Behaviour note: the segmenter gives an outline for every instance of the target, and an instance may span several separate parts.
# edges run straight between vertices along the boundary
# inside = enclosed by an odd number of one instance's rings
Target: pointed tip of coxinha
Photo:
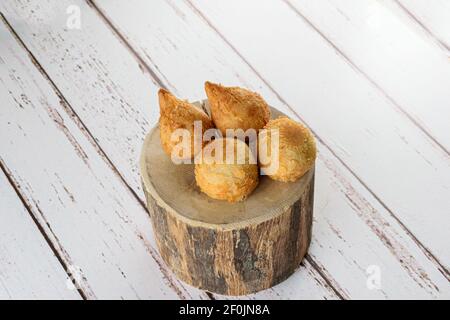
[[[222,94],[227,92],[227,90],[233,89],[224,86],[220,84],[213,83],[208,81],[206,81],[205,84],[205,90],[207,94],[218,94],[216,93]]]
[[[160,115],[166,115],[170,113],[175,109],[179,107],[188,112],[196,115],[203,118],[206,122],[206,118],[209,119],[209,116],[200,108],[191,103],[186,100],[182,100],[173,94],[169,91],[161,87],[158,92],[159,103],[160,109]]]
[[[219,98],[232,97],[237,95],[240,96],[252,96],[256,94],[256,93],[250,90],[244,88],[233,86],[224,86],[224,85],[206,81],[204,87],[208,98],[212,97],[216,97],[218,100]]]
[[[180,100],[170,92],[164,88],[160,88],[158,92],[160,111],[162,112],[172,108],[177,104]]]
[[[159,99],[170,100],[180,100],[173,94],[169,91],[163,88],[160,88],[158,92],[158,95]]]
[[[206,81],[204,85],[206,90],[211,89],[218,86],[219,85],[208,81]]]

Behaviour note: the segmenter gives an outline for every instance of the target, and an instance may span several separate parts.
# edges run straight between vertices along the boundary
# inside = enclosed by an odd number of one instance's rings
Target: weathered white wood
[[[320,263],[320,267],[337,287],[341,286],[344,295],[352,297],[444,297],[450,294],[446,290],[446,279],[402,228],[380,204],[333,156],[320,142],[319,149],[322,155],[318,162],[316,196],[316,220],[313,234],[314,238],[310,253]],[[114,24],[146,62],[159,72],[159,77],[167,79],[182,97],[199,98],[204,96],[202,85],[205,79],[233,84],[240,84],[261,92],[267,100],[291,116],[295,117],[267,86],[255,74],[211,29],[205,28],[205,23],[183,3],[165,3],[161,1],[137,1],[124,3],[119,1],[96,2],[106,16],[111,18]],[[273,289],[263,293],[267,297],[274,297],[279,293],[293,298],[302,295],[302,276],[301,272]],[[366,288],[366,267],[375,263],[383,270],[388,270],[383,281],[383,292]],[[439,288],[440,292],[436,291],[435,285]]]
[[[283,2],[265,0],[257,1],[221,1],[213,3],[200,1],[194,1],[208,19],[249,62],[304,119],[330,147],[377,196],[447,268],[450,264],[450,254],[445,240],[449,228],[448,209],[450,205],[450,164],[448,154],[433,144],[431,140],[393,106],[391,102],[362,75],[345,61],[340,54]]]
[[[379,215],[385,219],[389,216],[383,208],[378,207],[373,216],[371,206],[366,206],[354,212],[362,212],[367,215],[358,216],[350,211],[352,202],[359,199],[361,188],[359,183],[354,180],[347,186],[348,172],[334,168],[330,170],[319,162],[318,172],[324,172],[324,176],[317,188],[321,195],[317,195],[316,204],[319,208],[323,208],[323,212],[332,216],[329,226],[326,220],[321,218],[321,213],[316,214],[317,221],[314,227],[314,231],[321,241],[310,249],[316,260],[320,258],[321,266],[327,265],[323,272],[330,273],[346,286],[345,291],[349,292],[350,296],[358,297],[383,297],[383,293],[378,291],[370,291],[365,286],[365,269],[368,264],[378,260],[383,257],[381,266],[382,270],[388,270],[388,278],[382,277],[383,290],[388,297],[409,296],[438,296],[435,290],[431,290],[431,294],[427,294],[427,289],[420,288],[427,280],[419,279],[417,284],[403,271],[412,269],[414,277],[418,278],[419,266],[426,271],[426,276],[441,289],[441,296],[446,296],[445,287],[442,283],[442,277],[435,273],[434,267],[427,262],[426,258],[401,228],[395,231],[398,227],[395,221],[391,219],[378,225],[387,228],[389,238],[385,238],[386,232],[380,234],[372,233],[368,225],[373,225],[373,220],[380,221]],[[91,67],[81,73],[66,61],[88,60],[83,64],[83,68],[87,68],[92,62],[92,58],[104,57],[101,61],[103,67],[102,72],[113,73],[114,79],[126,76],[131,73],[140,80],[131,64],[128,70],[116,73],[113,68],[114,62],[109,59],[105,67],[104,56],[109,57],[104,52],[120,50],[117,46],[110,50],[107,41],[102,42],[102,38],[97,39],[93,36],[89,38],[89,34],[95,34],[97,29],[103,30],[99,24],[95,28],[91,27],[86,34],[75,30],[76,40],[70,43],[70,37],[59,39],[59,35],[65,35],[64,31],[53,33],[49,35],[45,33],[32,35],[32,31],[23,28],[18,28],[20,34],[27,36],[27,45],[33,45],[33,51],[38,55],[40,60],[52,76],[58,80],[58,86],[66,85],[64,92],[66,96],[72,92],[71,98],[83,97],[84,107],[89,111],[77,110],[78,114],[84,114],[84,122],[91,121],[89,127],[90,131],[99,130],[97,124],[107,120],[111,124],[109,132],[103,128],[108,134],[100,135],[95,134],[96,138],[102,142],[102,146],[108,146],[107,152],[111,159],[132,159],[137,156],[139,150],[134,150],[128,154],[123,152],[109,152],[115,144],[123,143],[123,132],[114,130],[114,121],[123,128],[130,130],[130,123],[135,121],[131,116],[129,123],[112,113],[109,118],[101,119],[96,113],[106,112],[102,117],[108,117],[115,109],[109,107],[107,98],[112,96],[100,82],[91,81],[85,74],[94,74],[104,81],[107,77],[97,71],[90,73],[89,71],[96,70]],[[157,20],[160,28],[167,22],[164,32],[173,31],[179,53],[169,50],[170,46],[163,46],[163,49],[148,51],[147,61],[155,56],[159,59],[157,65],[163,64],[164,50],[166,55],[172,54],[171,59],[166,58],[165,62],[169,67],[163,68],[164,74],[170,74],[169,80],[184,88],[180,93],[188,97],[195,96],[199,98],[204,96],[201,86],[204,78],[231,83],[239,83],[261,91],[272,102],[277,106],[282,104],[236,55],[196,17],[181,10],[180,15],[185,17],[189,23],[182,23],[180,28],[173,27],[178,20],[171,18]],[[319,289],[312,290],[316,295],[310,293],[305,284],[304,268],[286,282],[272,290],[262,293],[257,297],[277,297],[276,294],[282,294],[282,297],[320,297],[323,292]],[[145,111],[149,104],[136,98],[134,87],[138,86],[138,90],[143,82],[131,84],[124,80],[121,92],[125,101],[132,100]],[[339,184],[334,177],[336,171],[344,176],[342,185],[347,187],[348,193],[335,191],[345,187],[330,187]],[[331,226],[336,230],[335,221],[342,223],[346,238],[341,238],[337,235],[332,235],[333,230]],[[390,242],[397,239],[394,254],[382,246],[380,238]],[[411,268],[411,263],[401,266],[398,257],[414,257],[415,267]],[[38,20],[47,16],[38,10],[28,21]],[[86,14],[89,18],[89,12],[82,4],[82,21],[86,21]],[[149,38],[157,45],[166,40],[160,35],[160,40],[156,42],[157,37]],[[105,103],[95,99],[97,90],[100,91]],[[104,51],[91,49],[96,48],[96,42],[101,43],[100,47],[109,48]],[[377,203],[369,194],[366,200],[360,202]],[[68,3],[63,3],[58,17],[64,16],[64,6]],[[361,227],[354,227],[359,225],[360,220],[369,222]],[[148,33],[145,38],[138,37],[139,44],[149,37]],[[82,37],[88,37],[89,41],[80,44]],[[185,39],[191,39],[197,39],[194,45]],[[149,21],[148,17],[149,11],[145,11],[145,21]],[[152,98],[152,92],[145,92],[145,96]],[[341,218],[342,212],[348,213],[349,217]],[[30,16],[26,12],[22,14],[23,19]],[[132,178],[137,180],[137,174],[129,174]],[[88,52],[92,55],[87,58],[82,54]],[[126,110],[133,112],[134,104]],[[355,228],[358,232],[358,237],[353,235]],[[128,15],[126,10],[122,10],[122,14]],[[383,226],[388,222],[392,227]],[[119,167],[126,175],[129,171],[123,170]],[[65,54],[65,48],[70,52]],[[84,95],[85,90],[90,95]],[[125,160],[123,167],[127,168]],[[353,262],[351,254],[355,255]],[[138,33],[143,36],[146,32]],[[76,47],[82,48],[77,52]],[[96,101],[91,104],[88,100]],[[94,85],[96,90],[90,88]],[[21,16],[16,14],[16,19]],[[188,62],[183,64],[183,59]],[[53,41],[47,40],[53,37]],[[182,46],[180,40],[184,41]],[[78,76],[73,75],[78,72]],[[78,85],[79,89],[75,90]]]
[[[141,145],[150,123],[155,123],[159,114],[156,98],[157,88],[144,68],[138,64],[104,24],[98,15],[82,1],[76,2],[68,1],[29,3],[18,5],[13,0],[2,3],[4,14],[30,49],[94,136],[124,178],[135,191],[139,192],[140,186],[137,164]],[[295,274],[303,286],[291,285],[296,298],[322,298],[331,299],[336,297],[332,290],[326,286],[318,273],[308,265]],[[82,30],[65,30],[65,10],[68,5],[75,3],[81,7]],[[144,238],[153,243],[153,237],[147,230]],[[19,22],[25,19],[32,28],[26,28]],[[48,25],[42,25],[42,21],[53,21],[50,29]],[[139,225],[148,224],[147,219]],[[267,298],[275,296],[269,292]],[[261,297],[266,293],[259,293]]]
[[[54,255],[23,204],[4,174],[0,170],[0,299],[82,299],[77,291],[70,287],[69,278],[63,267]]]
[[[392,8],[396,5],[402,10],[405,15],[415,23],[424,31],[426,37],[430,37],[450,55],[450,2],[447,0],[429,0],[425,1],[421,0],[392,0],[395,4],[385,3],[384,4]],[[394,12],[401,14],[397,9]],[[414,28],[410,22],[409,26]]]
[[[66,264],[79,272],[76,278],[81,289],[88,298],[179,298],[202,297],[201,291],[186,289],[167,271],[156,251],[149,218],[145,209],[107,164],[83,132],[67,113],[65,103],[57,96],[48,82],[31,62],[29,57],[2,22],[0,28],[2,43],[0,71],[0,99],[2,103],[0,110],[0,131],[1,161],[28,203],[38,221]],[[123,57],[117,55],[118,62]]]
[[[450,153],[450,136],[448,128],[448,120],[450,116],[450,92],[449,88],[450,78],[450,53],[446,54],[429,43],[409,26],[412,22],[406,23],[381,2],[374,0],[363,1],[353,0],[336,0],[323,2],[311,0],[304,1],[289,0],[293,7],[299,14],[303,16],[342,52],[343,56],[348,59],[371,81],[384,93],[393,100],[394,105],[411,116],[415,122],[441,144]]]

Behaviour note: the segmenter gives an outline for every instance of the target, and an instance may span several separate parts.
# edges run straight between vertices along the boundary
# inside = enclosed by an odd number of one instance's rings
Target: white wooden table
[[[337,299],[450,298],[450,156],[450,0],[220,0],[83,1],[79,0],[0,0],[0,298],[115,299],[221,299],[225,297],[197,290],[177,280],[159,257],[144,202],[137,165],[141,144],[147,131],[158,121],[157,89],[164,86],[181,97],[196,100],[204,98],[203,81],[208,80],[247,87],[261,93],[268,102],[299,121],[306,123],[315,133],[319,150],[317,163],[313,241],[304,263],[294,275],[277,287],[243,298],[258,299]]]

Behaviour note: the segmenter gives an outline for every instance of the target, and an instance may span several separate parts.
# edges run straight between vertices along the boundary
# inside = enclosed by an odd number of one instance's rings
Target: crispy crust
[[[160,109],[160,116],[159,120],[160,130],[160,138],[163,149],[170,157],[174,146],[178,143],[171,141],[171,136],[174,130],[182,128],[190,131],[191,137],[191,158],[195,157],[194,148],[194,121],[198,120],[202,121],[202,134],[208,129],[214,127],[212,122],[206,113],[191,104],[176,97],[168,91],[164,89],[160,89],[158,93]]]
[[[202,154],[198,154],[197,157],[203,156],[202,163],[196,163],[200,160],[196,158],[195,173],[195,178],[197,184],[203,192],[212,198],[220,200],[226,200],[230,202],[242,201],[255,189],[259,182],[259,171],[256,163],[252,164],[250,159],[255,159],[248,147],[243,141],[237,139],[221,138],[213,141],[203,149]],[[225,155],[226,143],[232,143],[235,156],[235,162],[228,164],[223,161],[219,163],[214,160],[215,152],[210,150],[220,150],[222,145]],[[236,157],[238,147],[245,149],[245,164],[237,164]]]
[[[225,135],[225,129],[241,129],[245,130],[252,128],[256,130],[262,129],[270,119],[270,109],[268,105],[259,94],[239,87],[226,87],[219,84],[215,84],[207,81],[205,84],[205,90],[210,104],[212,119],[217,128]]]
[[[281,117],[274,120],[270,120],[267,124],[264,129],[279,129],[279,167],[274,174],[268,174],[271,179],[286,182],[291,182],[295,181],[304,175],[314,164],[316,157],[316,147],[314,138],[310,130],[304,126],[286,117]],[[262,130],[259,135],[259,144],[268,146],[270,151],[271,137],[270,131]],[[261,165],[262,170],[266,167]],[[271,157],[277,154],[270,154]]]

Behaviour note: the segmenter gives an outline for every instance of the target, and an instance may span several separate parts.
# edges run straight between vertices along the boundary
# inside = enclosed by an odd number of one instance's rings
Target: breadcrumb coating
[[[239,87],[226,87],[219,84],[215,84],[207,81],[205,84],[205,90],[210,104],[212,119],[217,128],[221,131],[225,137],[226,129],[241,129],[245,130],[252,128],[256,130],[262,129],[270,119],[270,109],[268,105],[259,94]]]
[[[196,157],[195,174],[196,182],[202,192],[215,199],[222,200],[226,200],[230,202],[242,201],[255,189],[259,182],[259,173],[258,166],[255,158],[246,144],[242,141],[238,139],[224,138],[220,138],[214,140],[210,143],[202,150],[202,154],[198,154],[197,157],[202,156],[202,160],[199,164]],[[226,163],[225,155],[227,150],[234,153],[234,161],[229,161],[232,163]],[[243,162],[237,162],[239,150],[244,150],[245,153],[242,158]],[[216,151],[223,149],[223,157],[216,157]]]
[[[279,167],[275,172],[267,175],[272,179],[285,182],[291,182],[295,181],[304,175],[314,164],[316,157],[316,146],[314,138],[310,130],[306,127],[286,117],[281,117],[274,120],[270,120],[264,128],[259,134],[259,143],[266,146],[270,150],[272,135],[269,130],[272,129],[279,129],[279,153],[269,153],[269,163],[264,165],[260,164],[263,171],[274,161],[275,156],[279,156]],[[262,158],[261,153],[258,158]],[[263,152],[260,148],[259,152]]]
[[[205,112],[193,105],[176,97],[168,91],[164,89],[160,89],[158,93],[160,109],[160,119],[159,117],[160,135],[161,143],[164,151],[170,156],[177,141],[171,141],[171,134],[177,129],[185,129],[189,130],[191,137],[191,149],[190,156],[178,156],[179,159],[192,158],[195,156],[194,149],[194,121],[202,121],[202,135],[206,130],[214,127],[212,121]]]

